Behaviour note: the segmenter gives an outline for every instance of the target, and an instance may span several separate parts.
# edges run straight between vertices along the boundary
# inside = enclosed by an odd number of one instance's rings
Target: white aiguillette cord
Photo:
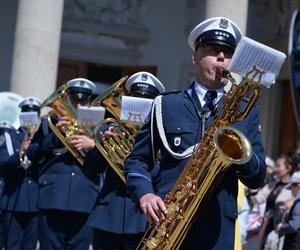
[[[162,96],[159,96],[155,98],[154,103],[151,114],[151,132],[152,148],[153,146],[153,128],[154,108],[155,110],[156,119],[158,131],[162,142],[166,150],[176,159],[183,159],[187,158],[191,156],[195,148],[198,144],[192,146],[187,149],[183,152],[181,153],[177,153],[173,151],[170,147],[166,138],[165,132],[163,127],[162,110]]]

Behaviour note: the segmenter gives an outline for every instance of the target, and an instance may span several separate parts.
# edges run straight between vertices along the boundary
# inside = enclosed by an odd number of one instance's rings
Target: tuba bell
[[[47,115],[47,120],[50,128],[63,144],[68,150],[77,160],[83,166],[86,153],[84,150],[77,150],[72,147],[70,143],[70,139],[72,135],[76,134],[76,132],[81,128],[78,124],[76,119],[77,115],[77,108],[74,107],[70,99],[67,91],[68,85],[66,83],[61,86],[42,103],[40,107],[50,107],[53,109]],[[51,118],[55,114],[58,118],[67,117],[71,124],[63,127],[63,131],[60,131],[53,123]]]
[[[132,150],[136,135],[140,126],[120,121],[121,105],[121,97],[129,94],[125,87],[125,83],[128,77],[126,76],[119,80],[106,90],[103,94],[99,96],[92,102],[91,106],[97,106],[101,105],[107,110],[111,117],[104,120],[97,124],[98,125],[94,128],[93,135],[95,144],[99,151],[107,161],[112,168],[125,184],[125,177],[123,173],[124,161],[127,156]],[[102,140],[99,136],[99,131],[102,127],[107,126],[109,127],[111,125],[116,125],[120,128],[120,132],[115,136],[106,140]]]

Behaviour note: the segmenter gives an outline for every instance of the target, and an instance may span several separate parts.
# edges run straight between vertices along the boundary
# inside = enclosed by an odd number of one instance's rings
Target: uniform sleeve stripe
[[[147,176],[136,173],[128,173],[127,176],[127,178],[134,177],[141,177],[146,179],[151,182],[153,181],[147,177]]]

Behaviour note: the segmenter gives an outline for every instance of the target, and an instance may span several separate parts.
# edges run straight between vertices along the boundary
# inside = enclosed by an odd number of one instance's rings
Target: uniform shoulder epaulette
[[[181,90],[173,90],[171,91],[167,91],[159,94],[162,95],[175,94],[181,92]]]

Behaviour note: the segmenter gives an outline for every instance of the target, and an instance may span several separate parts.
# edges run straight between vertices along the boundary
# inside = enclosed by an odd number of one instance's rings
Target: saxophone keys
[[[158,245],[158,239],[157,239],[153,237],[151,239],[146,241],[147,250],[148,249],[156,249]]]

